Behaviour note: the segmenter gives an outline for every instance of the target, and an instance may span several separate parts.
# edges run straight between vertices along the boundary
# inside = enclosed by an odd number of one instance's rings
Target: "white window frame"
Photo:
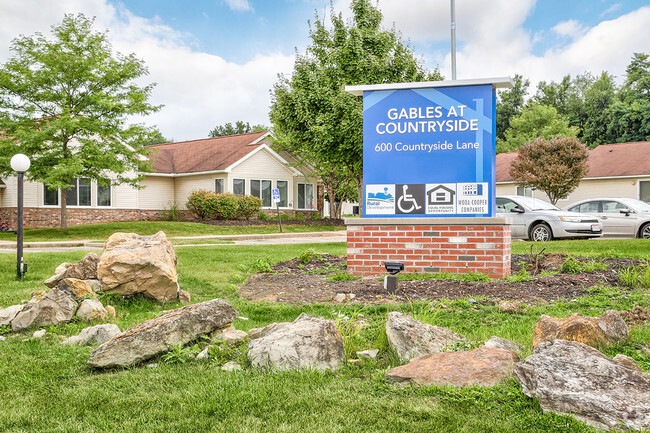
[[[245,196],[246,194],[246,178],[233,178],[232,181],[232,193],[236,195],[237,195],[235,192],[235,181],[240,180],[243,182],[243,186],[244,190],[242,196]]]
[[[637,181],[638,189],[637,198],[642,201],[643,201],[642,197],[641,196],[641,184],[648,184],[650,187],[650,180],[639,180]],[[649,202],[650,202],[650,200],[646,201]]]
[[[113,183],[111,179],[109,179],[109,185],[101,185],[95,181],[95,202],[97,207],[104,208],[109,208],[113,207],[113,195],[112,197],[113,189]],[[99,205],[99,190],[101,187],[108,188],[109,204],[107,205]],[[92,202],[92,196],[91,198],[91,204]],[[91,193],[92,195],[92,188]]]
[[[316,210],[314,193],[315,193],[314,183],[299,182],[298,184],[297,182],[298,195],[296,201],[297,209],[302,210]],[[312,206],[314,207],[300,207],[300,186],[303,185],[311,185],[312,191],[311,197],[312,199]],[[307,202],[306,190],[304,194],[305,206]]]
[[[289,180],[279,179],[277,179],[275,184],[277,189],[280,190],[279,185],[277,185],[281,182],[285,182],[286,184],[286,193],[285,204],[283,207],[281,201],[279,204],[281,209],[282,208],[290,208],[289,194],[290,190],[290,186],[291,182]],[[282,195],[280,192],[280,197],[282,200]]]
[[[80,177],[82,178],[74,178],[73,182],[75,183],[76,197],[76,205],[69,204],[66,200],[66,207],[85,208],[92,207],[93,198],[92,195],[92,181],[90,178],[86,178]],[[90,195],[89,200],[89,204],[80,205],[79,202],[80,193],[80,189],[79,182],[82,179],[87,179],[89,183],[88,187]],[[66,194],[74,188],[64,190]]]
[[[533,197],[533,191],[534,191],[532,187],[526,187],[516,186],[515,193],[518,196]],[[522,193],[524,194],[520,194],[520,189]]]
[[[223,178],[215,178],[214,181],[214,192],[218,194],[226,192],[225,191],[224,187],[225,181],[225,179]],[[217,182],[219,182],[220,183],[221,191],[217,191]]]
[[[262,201],[262,208],[268,209],[273,208],[272,191],[273,185],[273,181],[270,179],[250,179],[249,181],[250,191],[250,195],[260,198]],[[264,189],[263,188],[263,182],[269,182],[269,206],[264,206],[263,201],[264,201],[263,194]],[[253,182],[257,182],[259,186],[259,195],[254,195],[253,190]]]
[[[42,202],[44,207],[59,207],[60,205],[60,191],[58,188],[56,191],[56,204],[47,204],[45,203],[46,195],[46,190],[49,189],[45,184],[42,184],[43,187],[42,192],[43,190]]]

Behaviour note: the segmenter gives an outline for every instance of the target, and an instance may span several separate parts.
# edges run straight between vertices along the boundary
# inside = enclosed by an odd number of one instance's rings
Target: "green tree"
[[[511,165],[510,174],[516,181],[517,185],[524,187],[530,187],[545,192],[553,205],[561,198],[565,197],[577,188],[581,179],[586,175],[588,168],[587,162],[588,156],[586,147],[575,137],[558,137],[548,140],[540,137],[533,142],[526,143],[518,148],[518,155]]]
[[[528,91],[529,80],[518,74],[514,78],[514,84],[513,88],[499,92],[496,108],[496,139],[505,140],[505,135],[506,131],[510,126],[510,120],[514,117],[520,115],[525,103],[524,99]]]
[[[249,122],[237,121],[234,125],[227,123],[223,125],[219,125],[209,132],[209,137],[215,138],[216,137],[249,133],[254,132],[259,132],[268,130],[267,126],[261,125],[255,125],[251,126]]]
[[[582,133],[581,141],[593,148],[601,144],[605,144],[615,142],[617,138],[607,129],[612,121],[612,115],[611,108],[616,100],[617,87],[614,81],[614,77],[606,72],[603,72],[591,85],[585,92],[585,120]]]
[[[137,147],[155,145],[160,144],[171,143],[175,141],[173,139],[167,138],[162,134],[158,128],[153,128],[149,135],[143,140],[145,141],[135,143]]]
[[[636,52],[626,70],[626,81],[618,95],[618,99],[610,108],[611,121],[607,133],[616,138],[616,142],[629,142],[650,140],[650,62],[649,55]]]
[[[428,72],[395,30],[385,30],[381,28],[382,14],[369,0],[353,0],[351,4],[352,18],[347,24],[341,14],[331,13],[331,25],[327,26],[317,15],[309,34],[311,42],[304,54],[297,54],[292,77],[282,76],[273,88],[270,116],[279,149],[287,151],[309,162],[323,178],[340,168],[344,168],[357,185],[358,197],[362,199],[362,179],[363,175],[362,103],[361,99],[345,92],[345,85],[374,84],[396,82],[409,82],[442,79],[437,69],[432,73]]]
[[[558,114],[557,110],[554,107],[546,106],[536,103],[532,103],[525,107],[520,115],[513,117],[510,121],[510,128],[506,131],[504,140],[497,139],[497,153],[510,152],[516,151],[519,147],[540,137],[547,139],[560,136],[576,137],[578,132],[578,128],[569,126],[567,120]]]
[[[148,114],[161,108],[147,103],[154,84],[138,87],[133,81],[149,73],[143,63],[132,55],[113,54],[105,33],[92,32],[93,21],[82,15],[66,15],[61,24],[52,27],[53,41],[38,33],[30,38],[22,36],[13,40],[11,49],[16,55],[0,68],[0,129],[3,133],[0,148],[1,171],[3,175],[12,175],[8,161],[13,154],[21,152],[30,157],[32,163],[26,178],[44,183],[49,188],[67,190],[75,178],[92,178],[103,184],[109,175],[113,184],[126,183],[137,187],[143,172],[150,171],[149,163],[141,151],[127,145],[144,140],[151,131],[139,125],[130,125],[125,122],[128,116]],[[61,209],[61,228],[67,228],[66,194],[62,192],[60,201]]]

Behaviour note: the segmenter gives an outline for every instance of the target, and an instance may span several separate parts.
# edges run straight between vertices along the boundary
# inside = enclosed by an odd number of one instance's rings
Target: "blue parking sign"
[[[277,203],[281,202],[279,189],[275,188],[273,189],[272,190],[272,198],[274,202],[274,203],[278,204]]]

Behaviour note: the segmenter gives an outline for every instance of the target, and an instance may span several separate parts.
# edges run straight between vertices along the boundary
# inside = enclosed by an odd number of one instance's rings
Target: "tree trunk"
[[[335,195],[333,186],[334,176],[332,172],[330,172],[329,175],[329,185],[327,186],[329,206],[329,212],[330,218],[336,218],[336,217]]]
[[[61,206],[60,211],[60,225],[62,230],[67,230],[67,203],[66,190],[61,188],[60,193],[60,202]]]
[[[366,216],[365,215],[365,208],[364,206],[365,198],[363,195],[363,179],[361,178],[355,178],[357,185],[358,200],[359,206],[359,215],[362,217]]]

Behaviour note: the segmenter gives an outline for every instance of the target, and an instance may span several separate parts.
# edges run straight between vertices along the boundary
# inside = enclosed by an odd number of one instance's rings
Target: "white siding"
[[[146,188],[138,190],[138,199],[139,209],[150,210],[157,210],[168,209],[171,203],[175,202],[174,187],[175,179],[170,177],[163,177],[147,176],[140,184]]]
[[[192,191],[202,189],[214,192],[214,179],[217,177],[223,177],[225,174],[200,174],[202,175],[184,176],[175,177],[175,189],[174,193],[176,202],[180,209],[186,209],[186,205],[188,197]]]

